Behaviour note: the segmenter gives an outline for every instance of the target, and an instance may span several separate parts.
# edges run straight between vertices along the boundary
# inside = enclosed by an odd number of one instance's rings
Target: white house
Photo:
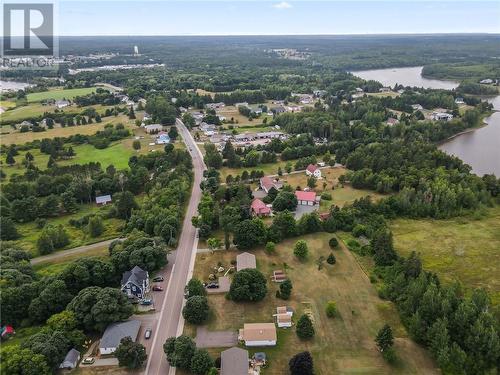
[[[59,109],[64,108],[70,105],[70,102],[66,100],[57,100],[55,103],[56,107]]]
[[[317,165],[309,164],[307,168],[306,169],[306,175],[309,176],[313,176],[318,179],[322,178],[321,171]]]
[[[243,329],[239,329],[238,339],[244,342],[246,346],[275,346],[277,339],[276,327],[274,323],[245,323]]]
[[[169,135],[165,132],[160,132],[156,138],[156,144],[166,144],[170,143],[170,139]]]
[[[101,205],[106,205],[106,204],[111,202],[112,200],[111,195],[103,195],[101,196],[96,196],[96,204]]]
[[[140,320],[131,320],[127,321],[114,323],[108,326],[105,331],[100,341],[99,346],[99,350],[101,355],[105,355],[114,353],[119,345],[121,340],[126,337],[131,337],[132,341],[136,341],[141,324]]]
[[[276,323],[277,321],[278,328],[287,328],[292,326],[292,321],[293,311],[291,308],[284,306],[279,306],[281,307],[277,307],[277,313],[272,315],[276,317]]]
[[[149,125],[145,125],[144,128],[147,133],[150,134],[161,132],[163,129],[163,125],[159,124],[151,124]]]
[[[438,121],[449,121],[453,119],[453,115],[443,112],[433,112],[433,114],[431,116],[432,119]]]

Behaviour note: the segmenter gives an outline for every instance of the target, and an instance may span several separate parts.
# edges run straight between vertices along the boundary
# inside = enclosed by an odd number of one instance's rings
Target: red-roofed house
[[[295,191],[295,194],[297,198],[298,204],[299,205],[305,205],[312,206],[319,202],[318,201],[316,197],[316,193],[313,191]]]
[[[321,178],[321,171],[318,167],[317,165],[309,164],[307,168],[306,169],[306,175],[309,176],[313,176],[318,179]]]
[[[260,185],[263,190],[267,193],[269,193],[269,190],[274,187],[277,190],[281,189],[283,185],[282,184],[282,183],[267,176],[263,176],[265,177],[260,178]]]
[[[259,199],[255,199],[252,201],[251,208],[251,214],[254,216],[267,216],[271,215],[271,209],[265,205],[265,203]]]

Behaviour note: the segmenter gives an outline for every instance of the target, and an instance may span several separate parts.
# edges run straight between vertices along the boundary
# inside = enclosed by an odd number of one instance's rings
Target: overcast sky
[[[345,1],[328,0],[318,1],[305,0],[299,1],[258,1],[254,0],[240,1],[212,1],[208,0],[194,1],[87,1],[59,0],[58,11],[59,35],[226,35],[345,34],[418,33],[500,33],[500,1],[430,1],[426,0],[360,1],[355,0]]]

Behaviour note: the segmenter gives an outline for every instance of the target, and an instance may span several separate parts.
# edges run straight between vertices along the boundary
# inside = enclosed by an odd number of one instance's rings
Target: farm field
[[[290,300],[286,301],[275,298],[277,285],[268,281],[268,292],[264,300],[257,303],[236,303],[225,299],[224,295],[212,295],[208,296],[211,312],[208,323],[208,330],[238,330],[244,323],[259,322],[272,322],[276,307],[284,305],[291,306],[295,312],[293,318],[295,323],[303,312],[312,313],[316,334],[313,340],[305,342],[299,340],[293,329],[278,329],[278,343],[277,347],[249,348],[250,354],[263,350],[268,356],[269,366],[263,370],[263,374],[283,374],[286,370],[289,358],[298,352],[308,350],[313,354],[316,374],[437,374],[432,361],[424,350],[410,340],[399,320],[394,304],[379,299],[375,289],[350,252],[343,246],[334,251],[338,263],[332,266],[325,263],[320,271],[316,262],[319,256],[327,256],[330,252],[328,241],[332,235],[323,232],[311,235],[302,236],[309,246],[309,258],[304,262],[299,262],[291,251],[297,238],[287,240],[277,245],[275,254],[269,256],[261,249],[252,252],[257,256],[257,267],[269,280],[272,270],[284,269],[294,284]],[[375,334],[386,322],[393,327],[396,340],[395,348],[400,360],[393,368],[385,362],[376,348],[374,341]],[[205,281],[219,261],[226,268],[236,257],[237,251],[217,251],[213,254],[197,254],[194,276]],[[339,313],[334,319],[328,318],[324,310],[326,303],[331,300],[336,301]],[[194,336],[195,327],[187,325],[184,333]],[[212,355],[217,355],[223,349],[210,349]]]
[[[26,106],[20,106],[7,111],[1,114],[1,123],[21,122],[26,119],[34,117],[42,116],[46,112],[54,112],[57,108],[53,105],[43,105],[40,103],[31,103]],[[84,107],[72,106],[66,107],[61,111],[68,114],[78,114],[87,108],[95,108],[99,113],[104,114],[104,111],[108,108],[112,108],[115,106],[106,106],[98,104],[96,105],[88,106]]]
[[[495,207],[486,209],[483,217],[468,216],[444,220],[422,220],[400,219],[392,221],[390,225],[394,235],[395,248],[403,255],[407,255],[414,251],[420,254],[424,268],[437,273],[444,282],[460,281],[465,289],[469,291],[473,288],[485,288],[489,293],[496,308],[500,308],[500,205]]]
[[[28,94],[27,99],[29,103],[43,101],[41,100],[50,99],[58,100],[65,99],[72,99],[77,96],[81,96],[89,94],[96,91],[97,87],[88,87],[84,88],[66,89],[57,88],[46,91]]]
[[[100,236],[93,238],[86,233],[85,228],[77,228],[69,224],[70,219],[77,219],[90,214],[102,213],[104,217],[109,208],[105,207],[99,207],[94,204],[79,205],[79,209],[76,213],[59,217],[47,219],[47,224],[59,225],[63,225],[70,239],[70,243],[63,249],[67,249],[118,237],[120,233],[120,228],[124,221],[120,219],[112,218],[103,220],[105,230]],[[35,256],[39,255],[36,245],[37,240],[40,234],[40,230],[35,222],[28,222],[30,223],[17,224],[16,227],[21,236],[18,240],[11,242],[21,248],[31,252]]]

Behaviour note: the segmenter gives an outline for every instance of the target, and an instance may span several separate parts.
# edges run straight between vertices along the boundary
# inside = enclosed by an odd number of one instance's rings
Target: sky
[[[94,1],[58,0],[58,34],[71,36],[86,35],[286,35],[309,34],[356,34],[441,33],[500,33],[500,1],[470,1],[394,0],[390,1],[364,0],[352,0],[348,1],[332,0],[316,1],[312,0],[292,1],[225,0],[221,1],[202,0],[196,1],[130,1],[126,0]]]

